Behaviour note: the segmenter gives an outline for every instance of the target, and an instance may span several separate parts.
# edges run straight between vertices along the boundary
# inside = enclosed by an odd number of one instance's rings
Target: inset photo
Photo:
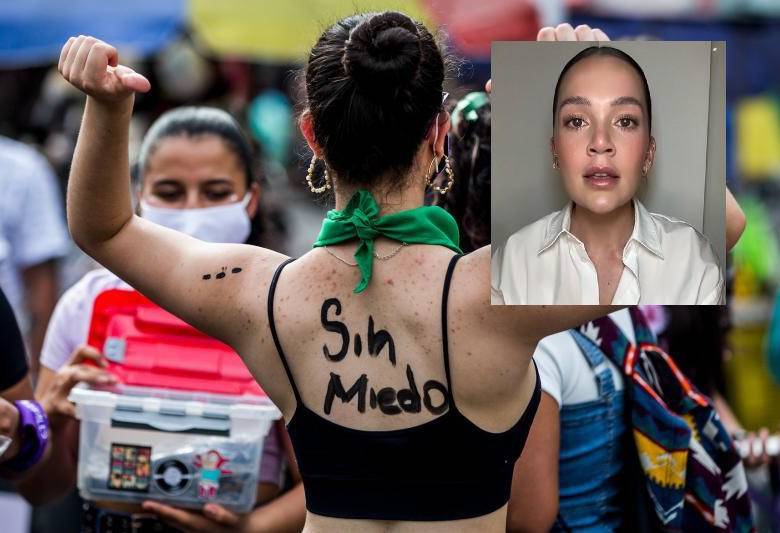
[[[492,161],[491,240],[493,247],[491,281],[492,304],[617,304],[716,305],[725,303],[724,270],[726,261],[725,52],[725,42],[627,41],[623,42],[494,42],[492,49]]]

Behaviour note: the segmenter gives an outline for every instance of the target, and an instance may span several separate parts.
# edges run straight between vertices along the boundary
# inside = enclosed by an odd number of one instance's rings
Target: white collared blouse
[[[724,303],[724,281],[715,252],[708,240],[686,222],[648,211],[638,200],[634,200],[635,223],[632,233],[623,250],[622,258],[624,267],[612,303],[618,305],[655,304],[678,305],[715,305]],[[493,304],[599,304],[599,288],[596,270],[582,242],[570,232],[572,204],[568,203],[566,207],[522,228],[507,239],[506,243],[495,250],[492,259],[491,291]]]

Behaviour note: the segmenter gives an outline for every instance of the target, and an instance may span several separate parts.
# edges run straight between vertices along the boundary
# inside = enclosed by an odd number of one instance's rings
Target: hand
[[[70,360],[57,373],[53,381],[42,393],[39,401],[49,417],[50,426],[54,428],[59,427],[68,420],[75,418],[75,406],[67,398],[72,388],[79,382],[85,382],[91,385],[111,385],[117,382],[116,378],[111,374],[101,369],[107,367],[107,362],[103,354],[89,346],[84,345],[77,348],[72,354]],[[85,364],[85,361],[91,361],[101,368]]]
[[[761,428],[757,434],[751,431],[746,433],[744,437],[738,440],[738,448],[741,454],[746,467],[751,468],[759,467],[769,463],[777,458],[777,450],[770,450],[768,444],[770,440],[770,431],[766,428]],[[773,440],[777,440],[776,436]]]
[[[537,35],[536,41],[610,41],[609,37],[600,29],[592,29],[587,25],[580,25],[573,29],[569,23],[563,23],[554,28],[550,27],[544,27],[540,29]],[[486,93],[491,93],[492,89],[492,79],[487,81],[485,87]]]
[[[150,90],[151,86],[148,80],[128,67],[118,64],[118,53],[114,47],[93,37],[81,35],[77,37],[72,37],[63,45],[58,65],[58,69],[65,79],[78,89],[97,100],[107,102],[118,102],[131,97],[136,92],[146,92]]]
[[[246,515],[240,515],[232,512],[217,504],[211,503],[204,505],[202,513],[177,508],[155,501],[145,501],[142,505],[143,509],[155,514],[166,523],[187,533],[217,533],[241,531],[246,523]]]
[[[18,450],[19,444],[18,432],[19,420],[19,414],[18,410],[14,404],[0,397],[0,435],[13,439],[8,448],[0,456],[0,461],[4,461],[15,456]]]
[[[540,29],[537,35],[537,41],[610,41],[609,37],[600,29],[593,29],[586,25],[580,25],[574,28],[568,23],[563,23],[554,28],[550,27],[544,27]]]

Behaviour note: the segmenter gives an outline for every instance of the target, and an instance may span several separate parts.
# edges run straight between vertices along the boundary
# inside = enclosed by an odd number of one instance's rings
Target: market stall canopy
[[[95,0],[72,0],[68,2],[57,0],[21,0],[0,2],[0,68],[15,68],[49,64],[57,60],[62,46],[69,36],[82,34],[95,36],[135,55],[144,56],[155,53],[177,35],[186,24],[187,0],[123,0],[117,1]]]
[[[73,0],[66,4],[56,0],[0,1],[0,68],[9,69],[56,63],[62,44],[72,35],[91,35],[117,46],[122,53],[143,57],[157,53],[183,31],[188,30],[203,53],[215,57],[284,64],[302,62],[322,31],[338,19],[359,12],[394,10],[403,12],[433,28],[441,28],[457,52],[465,56],[489,58],[491,40],[533,39],[540,24],[533,0],[337,0],[287,0],[282,2],[251,0]]]
[[[423,0],[290,0],[277,2],[248,0],[191,0],[190,22],[194,37],[207,50],[219,56],[282,63],[298,63],[304,61],[308,52],[324,29],[340,18],[360,12],[392,10],[400,11],[423,22],[430,22],[426,17]]]
[[[330,24],[342,17],[359,12],[397,10],[425,23],[432,28],[442,27],[450,41],[459,53],[472,57],[489,57],[491,40],[534,40],[539,27],[539,20],[534,0],[403,0],[318,0],[275,2],[256,2],[252,0],[191,0],[191,26],[204,47],[221,56],[232,56],[284,63],[301,62],[322,31]]]

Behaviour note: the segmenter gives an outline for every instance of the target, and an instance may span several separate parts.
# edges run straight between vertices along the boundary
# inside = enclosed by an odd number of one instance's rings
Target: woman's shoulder
[[[697,247],[706,252],[710,252],[714,255],[714,251],[708,238],[689,223],[683,220],[668,215],[657,213],[649,213],[655,224],[660,231],[664,249],[668,250],[673,249]]]
[[[555,211],[521,228],[508,237],[503,246],[507,251],[518,252],[530,252],[535,255],[544,244],[547,239],[553,236],[561,221],[563,211]]]
[[[115,274],[109,270],[101,267],[88,271],[74,284],[72,288],[80,287],[82,290],[93,291],[99,291],[116,288],[122,288],[132,290],[132,287],[125,282]]]
[[[66,290],[58,301],[47,327],[46,333],[40,356],[41,363],[48,368],[55,371],[65,364],[73,350],[80,344],[86,341],[94,302],[98,295],[105,290],[117,288],[131,289],[126,283],[105,268],[99,268],[88,272],[74,284]]]
[[[113,289],[118,289],[133,290],[130,286],[110,271],[104,268],[97,268],[86,273],[75,283],[62,294],[61,301],[68,302],[75,304],[91,303],[102,291]]]

